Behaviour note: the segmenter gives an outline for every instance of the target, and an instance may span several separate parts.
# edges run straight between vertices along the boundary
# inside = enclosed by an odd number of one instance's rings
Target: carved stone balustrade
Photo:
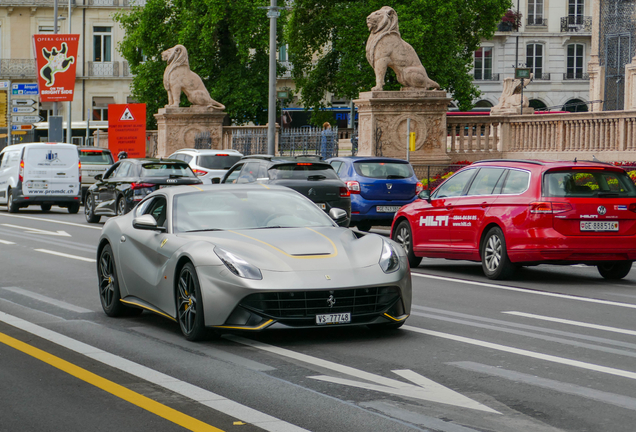
[[[5,79],[28,78],[36,78],[36,71],[35,60],[31,59],[0,59],[0,78]]]

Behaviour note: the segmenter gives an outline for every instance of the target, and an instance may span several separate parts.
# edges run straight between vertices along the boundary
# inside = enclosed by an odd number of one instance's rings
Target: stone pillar
[[[223,120],[226,114],[224,112],[203,106],[191,106],[189,107],[168,107],[159,109],[158,113],[154,115],[157,120],[158,130],[157,157],[165,157],[182,148],[194,148],[196,135],[209,130],[212,142],[212,149],[222,149],[222,126]]]
[[[446,151],[447,140],[446,113],[450,99],[443,90],[423,90],[392,91],[373,91],[360,93],[359,99],[354,101],[358,109],[359,123],[358,154],[362,156],[382,156],[406,159],[407,127],[407,119],[410,119],[410,131],[416,133],[416,150],[410,153],[410,161],[416,164],[449,163],[450,157]]]
[[[600,6],[601,0],[595,0],[593,3],[592,30],[591,47],[591,56],[588,65],[588,72],[590,80],[589,89],[589,100],[594,102],[590,104],[590,111],[595,112],[603,111],[604,87],[604,67],[600,66],[599,52],[600,30]]]
[[[624,110],[636,110],[636,55],[630,64],[627,64],[625,68],[625,99]]]

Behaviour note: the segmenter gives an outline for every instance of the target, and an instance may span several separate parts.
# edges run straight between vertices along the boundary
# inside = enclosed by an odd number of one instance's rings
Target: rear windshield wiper
[[[318,180],[324,179],[328,178],[324,175],[311,175],[307,177],[307,180]]]
[[[388,174],[387,179],[402,179],[406,178],[406,177],[399,175],[389,175]]]
[[[620,194],[616,192],[598,192],[597,195],[599,197],[620,197]]]
[[[169,178],[173,179],[186,177],[184,175],[176,174],[170,174],[169,177]]]

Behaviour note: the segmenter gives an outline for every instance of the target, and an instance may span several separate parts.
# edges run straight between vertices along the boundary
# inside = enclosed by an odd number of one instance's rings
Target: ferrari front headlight
[[[218,247],[214,247],[214,251],[216,254],[231,272],[236,275],[243,278],[259,280],[263,278],[260,269],[241,258],[233,254]]]
[[[385,273],[391,273],[397,271],[399,268],[399,257],[396,250],[394,248],[389,242],[383,240],[382,253],[379,262],[380,266]]]

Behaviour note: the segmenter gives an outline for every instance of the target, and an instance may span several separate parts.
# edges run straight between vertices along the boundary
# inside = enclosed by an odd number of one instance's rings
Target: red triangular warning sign
[[[124,121],[125,120],[135,120],[132,114],[129,109],[130,108],[126,108],[121,117],[120,120]]]

